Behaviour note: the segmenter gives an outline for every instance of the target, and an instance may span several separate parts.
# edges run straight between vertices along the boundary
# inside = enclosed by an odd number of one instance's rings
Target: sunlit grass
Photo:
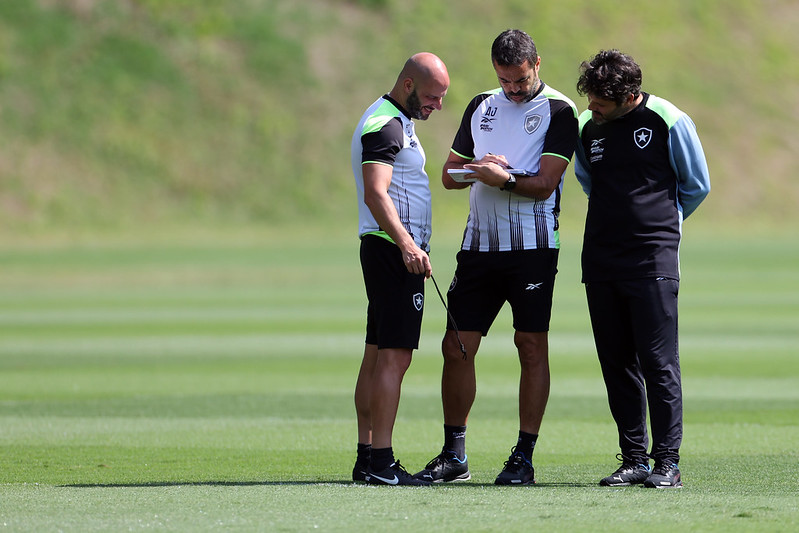
[[[792,530],[799,524],[794,473],[799,439],[799,375],[795,361],[797,280],[790,276],[799,245],[787,239],[778,255],[741,265],[734,245],[684,245],[681,332],[685,398],[684,489],[674,492],[598,488],[595,481],[615,468],[616,438],[593,348],[574,245],[562,252],[551,338],[552,391],[535,456],[538,487],[507,491],[492,484],[516,438],[518,365],[511,340],[508,314],[504,310],[478,355],[478,395],[469,424],[468,445],[472,482],[453,487],[396,491],[352,485],[349,480],[356,443],[352,390],[362,350],[363,291],[356,259],[357,241],[339,237],[320,246],[289,240],[261,243],[193,242],[167,251],[156,245],[99,243],[49,248],[7,248],[1,255],[13,259],[0,266],[0,497],[0,520],[16,530],[214,529],[225,526],[256,530],[353,529],[512,530],[531,527],[592,531],[610,529],[608,517],[653,528],[667,522],[695,531]],[[428,286],[424,334],[405,380],[394,440],[397,456],[411,471],[422,467],[441,444],[440,369],[439,343],[445,312]],[[443,239],[434,263],[440,284],[448,284],[457,239]]]

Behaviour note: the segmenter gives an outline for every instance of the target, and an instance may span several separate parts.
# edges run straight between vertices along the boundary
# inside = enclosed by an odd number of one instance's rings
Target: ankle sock
[[[358,443],[357,448],[357,457],[356,462],[366,465],[370,464],[371,452],[372,448],[371,444],[366,444]]]
[[[458,426],[444,425],[444,434],[445,439],[444,446],[445,450],[453,452],[457,457],[461,461],[465,460],[466,456],[465,447],[465,440],[466,426]]]
[[[522,452],[528,461],[532,461],[533,451],[539,434],[533,434],[520,431],[519,432],[516,448],[516,452]]]
[[[395,462],[392,447],[386,448],[372,448],[371,455],[370,467],[373,472],[379,472],[387,468]]]

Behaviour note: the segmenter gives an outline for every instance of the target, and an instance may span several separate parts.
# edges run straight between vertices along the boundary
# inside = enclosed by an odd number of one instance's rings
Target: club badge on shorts
[[[448,292],[450,292],[454,289],[457,284],[457,277],[455,276],[454,275],[450,285],[448,289]]]
[[[424,298],[423,294],[419,293],[417,293],[413,295],[413,304],[415,308],[417,311],[421,311],[423,307],[424,303]]]

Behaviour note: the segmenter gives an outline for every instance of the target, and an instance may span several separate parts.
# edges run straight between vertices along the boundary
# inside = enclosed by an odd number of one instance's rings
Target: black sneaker
[[[527,485],[535,483],[534,474],[534,469],[532,463],[528,461],[522,452],[517,452],[515,447],[510,451],[512,452],[508,460],[504,463],[504,467],[495,480],[495,484],[500,485]]]
[[[651,469],[649,465],[648,459],[633,459],[617,453],[617,459],[622,462],[621,466],[612,474],[600,480],[599,485],[612,487],[627,486],[638,484],[642,484],[651,475]]]
[[[379,472],[374,472],[370,467],[367,471],[365,479],[368,484],[379,485],[395,485],[418,486],[428,486],[432,484],[428,481],[415,478],[403,468],[398,460],[385,469]]]
[[[430,461],[423,470],[414,475],[415,478],[424,480],[435,483],[459,481],[466,481],[472,479],[468,467],[467,457],[463,461],[459,460],[454,452],[442,450],[442,452]]]
[[[657,461],[651,475],[644,481],[644,487],[651,488],[681,488],[683,485],[679,468],[677,464],[670,461],[666,462]]]
[[[368,463],[365,461],[359,461],[357,459],[353,469],[352,478],[354,482],[365,482],[368,468]]]

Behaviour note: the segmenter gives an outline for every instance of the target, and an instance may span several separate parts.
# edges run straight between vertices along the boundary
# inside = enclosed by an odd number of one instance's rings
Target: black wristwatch
[[[509,177],[508,179],[502,187],[500,187],[500,190],[507,191],[512,191],[515,187],[517,182],[515,176],[509,173]]]

